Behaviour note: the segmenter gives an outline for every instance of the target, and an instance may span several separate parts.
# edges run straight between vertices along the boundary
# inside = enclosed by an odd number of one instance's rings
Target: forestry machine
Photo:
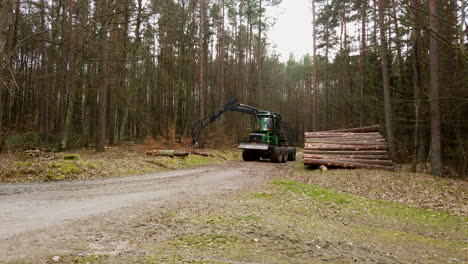
[[[198,122],[192,129],[192,147],[198,147],[196,136],[201,130],[219,118],[224,113],[228,111],[235,111],[255,115],[255,125],[253,133],[250,134],[248,140],[240,142],[238,148],[243,150],[242,157],[244,161],[255,161],[261,158],[265,159],[269,159],[273,162],[279,162],[294,161],[296,158],[296,147],[290,147],[291,139],[286,138],[286,132],[291,130],[286,130],[287,123],[281,121],[281,116],[273,112],[263,110],[259,110],[251,106],[240,104],[239,99],[235,98],[229,101],[219,109]]]

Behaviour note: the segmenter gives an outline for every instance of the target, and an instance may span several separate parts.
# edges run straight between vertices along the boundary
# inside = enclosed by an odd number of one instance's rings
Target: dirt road
[[[280,165],[267,162],[246,163],[242,162],[231,162],[214,165],[208,165],[189,169],[146,175],[106,179],[83,181],[25,184],[8,184],[0,185],[0,239],[7,239],[26,231],[34,230],[62,223],[68,220],[79,219],[107,212],[125,207],[130,207],[143,202],[163,203],[180,199],[190,199],[197,196],[220,193],[258,184],[273,170]]]

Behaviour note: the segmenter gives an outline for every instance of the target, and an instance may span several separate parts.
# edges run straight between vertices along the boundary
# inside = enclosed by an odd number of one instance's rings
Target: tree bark
[[[441,153],[441,125],[440,94],[439,68],[440,66],[439,43],[437,35],[439,26],[438,17],[438,7],[439,1],[435,0],[429,0],[430,26],[430,79],[430,86],[431,88],[430,93],[431,99],[430,103],[431,109],[431,158],[432,174],[436,176],[443,176],[442,160]]]
[[[206,0],[200,0],[199,3],[200,20],[199,23],[199,76],[199,95],[200,113],[199,118],[203,119],[205,115],[205,31],[205,24]]]
[[[64,125],[64,129],[61,143],[62,147],[66,149],[68,146],[68,140],[71,135],[72,131],[72,123],[74,112],[75,101],[77,90],[76,79],[79,66],[76,59],[75,48],[75,30],[73,30],[73,25],[74,7],[73,0],[68,0],[67,10],[69,14],[68,17],[68,21],[67,26],[70,28],[66,31],[68,32],[69,46],[67,52],[68,61],[69,67],[69,73],[66,80],[67,86],[69,92],[68,97],[68,103],[66,109],[65,121]]]
[[[217,79],[216,83],[217,85],[217,102],[220,106],[224,101],[224,65],[225,41],[224,34],[225,36],[224,30],[225,32],[224,25],[225,13],[224,0],[220,0],[220,20],[218,26],[219,34],[218,32],[219,40],[217,54]]]
[[[365,71],[366,49],[366,14],[367,4],[366,6],[367,1],[361,1],[361,34],[360,57],[360,126],[362,127],[364,124],[364,100],[365,80]]]
[[[7,32],[10,21],[12,10],[14,0],[3,0],[1,1],[0,12],[0,53],[2,53],[6,42],[7,40],[8,32]]]
[[[421,30],[419,25],[420,21],[419,11],[420,7],[419,0],[412,0],[411,3],[413,23],[412,33],[413,55],[413,86],[414,112],[415,116],[414,125],[413,144],[412,149],[413,154],[411,171],[416,173],[416,167],[418,162],[419,142],[420,128],[421,96],[420,97],[421,89],[421,73],[420,56],[420,52],[422,52],[421,35]]]
[[[312,105],[312,131],[318,131],[318,99],[317,101],[318,95],[318,82],[317,69],[316,38],[316,19],[315,0],[312,0],[312,16],[313,38],[313,89],[312,94],[313,92]]]
[[[108,82],[107,77],[102,77],[107,75],[107,62],[106,62],[108,55],[107,47],[108,43],[107,39],[108,29],[108,25],[106,19],[107,12],[108,6],[108,0],[96,0],[96,6],[99,10],[99,14],[98,19],[100,19],[101,29],[99,30],[100,34],[97,45],[99,50],[97,56],[99,62],[98,67],[98,76],[101,76],[100,81],[96,84],[98,88],[98,107],[96,139],[96,150],[99,152],[103,152],[105,149],[106,123],[107,95],[108,94],[107,89]]]
[[[13,0],[2,0],[0,8],[0,55],[2,55],[8,36],[8,26],[10,22],[12,12],[13,4]],[[0,134],[3,127],[3,120],[4,100],[3,96],[6,92],[5,85],[1,83],[0,88]],[[0,70],[4,69],[3,68],[3,58],[0,58]]]
[[[385,0],[379,0],[379,20],[381,43],[381,56],[382,68],[383,88],[384,94],[385,128],[385,132],[389,147],[390,156],[393,158],[395,154],[394,140],[393,133],[392,108],[390,80],[389,73],[388,62],[388,58],[387,43],[384,16],[385,4]]]
[[[42,58],[41,67],[41,75],[42,80],[41,83],[42,87],[41,92],[42,92],[41,105],[41,127],[42,139],[45,145],[49,144],[48,143],[49,133],[49,94],[48,89],[49,91],[48,64],[48,55],[46,44],[47,39],[48,41],[48,33],[43,34],[44,41],[41,46],[41,54]],[[45,8],[46,10],[45,0],[40,0],[40,9],[41,30],[46,33]],[[1,105],[1,99],[0,102]],[[0,117],[1,120],[1,114]]]

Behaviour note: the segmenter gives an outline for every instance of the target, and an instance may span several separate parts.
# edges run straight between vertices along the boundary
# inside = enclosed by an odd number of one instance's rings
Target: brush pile
[[[309,164],[333,166],[357,168],[382,169],[394,170],[392,159],[391,161],[389,157],[388,147],[385,138],[379,132],[379,125],[375,126],[345,129],[314,132],[305,132],[304,164]]]

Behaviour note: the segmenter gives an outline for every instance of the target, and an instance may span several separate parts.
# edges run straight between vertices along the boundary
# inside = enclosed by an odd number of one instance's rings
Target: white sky
[[[286,62],[289,58],[290,53],[292,52],[297,60],[307,53],[312,54],[312,25],[311,0],[284,0],[278,7],[268,9],[268,15],[276,19],[276,24],[268,31],[268,38],[273,45],[276,45],[275,51],[280,54],[280,60]]]

